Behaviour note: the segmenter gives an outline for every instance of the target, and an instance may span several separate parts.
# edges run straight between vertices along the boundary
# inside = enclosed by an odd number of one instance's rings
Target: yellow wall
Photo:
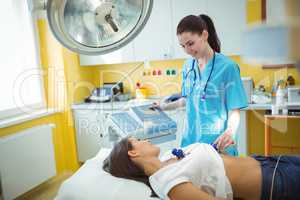
[[[45,83],[47,93],[47,97],[48,106],[52,108],[58,108],[62,110],[60,120],[56,121],[58,126],[62,127],[58,133],[60,139],[59,142],[63,143],[59,156],[65,160],[65,165],[63,166],[61,171],[75,171],[79,166],[77,159],[76,146],[75,131],[71,109],[71,105],[80,101],[90,93],[89,88],[95,87],[91,81],[93,78],[93,69],[85,68],[80,67],[77,54],[71,52],[60,45],[53,36],[50,30],[46,20],[39,20],[38,22],[41,50],[41,59],[43,68],[46,73]],[[57,159],[57,165],[60,166],[62,162],[61,160]],[[55,143],[55,148],[59,148],[58,147]],[[83,84],[86,87],[82,87]]]
[[[178,76],[158,76],[154,77],[144,76],[142,74],[145,69],[141,68],[131,75],[130,79],[126,79],[125,84],[125,92],[130,92],[134,97],[135,83],[140,82],[147,87],[149,91],[149,95],[164,96],[180,91],[181,81],[180,72],[184,60],[178,59],[179,60],[159,61],[154,61],[150,63],[152,69],[159,69],[164,70],[168,68],[176,68]],[[281,78],[286,79],[288,74],[292,74],[296,81],[296,84],[300,84],[300,78],[296,68],[264,69],[260,65],[255,66],[244,63],[239,56],[233,56],[232,59],[236,61],[240,66],[241,70],[241,76],[250,76],[253,78],[255,85],[264,85],[269,92],[275,79],[276,80]],[[249,152],[263,154],[264,152],[264,128],[263,111],[248,111],[248,121],[248,130]],[[129,71],[135,67],[138,63],[129,63],[125,64],[105,65],[90,67],[94,74],[93,79],[89,79],[95,86],[99,86],[106,82],[115,82],[119,80]],[[296,133],[299,128],[299,125],[296,120],[282,121],[279,123],[275,121],[275,130],[271,130],[274,134],[273,143],[279,145],[300,146],[300,142],[299,137]],[[256,23],[260,23],[262,18],[261,13],[261,0],[247,0],[247,20],[248,24]],[[286,149],[276,149],[275,147],[274,152],[279,152],[296,153]],[[282,134],[279,132],[284,132],[289,134]]]
[[[296,81],[296,84],[300,84],[300,79],[296,68],[264,69],[259,65],[256,66],[244,63],[239,56],[232,56],[232,59],[236,61],[240,66],[241,72],[241,76],[251,76],[253,79],[256,86],[260,85],[264,85],[267,91],[270,91],[274,82],[275,81],[282,78],[286,80],[288,75],[292,74]],[[142,68],[130,76],[131,77],[130,81],[126,80],[125,85],[126,91],[131,91],[134,96],[135,82],[142,82],[149,90],[150,95],[159,95],[163,96],[180,91],[180,75],[173,77],[162,76],[158,77],[148,77],[142,76],[143,68]],[[248,111],[248,130],[249,152],[263,154],[264,152],[264,121],[263,117],[264,113],[263,111]],[[97,71],[94,81],[96,85],[102,85],[103,82],[114,82],[119,81],[123,74],[131,70],[137,63],[132,63],[128,64],[108,65],[94,66]],[[300,146],[299,138],[296,134],[297,127],[299,130],[299,125],[297,125],[297,120],[280,121],[281,125],[278,127],[278,122],[273,123],[277,125],[276,130],[272,130],[275,136],[274,139],[274,143],[277,144],[293,146]],[[247,0],[247,20],[248,24],[257,23],[261,23],[261,0]],[[172,67],[177,68],[179,75],[184,60],[178,60],[160,61],[151,62],[151,69],[164,69]],[[282,152],[293,153],[292,151],[284,149],[274,149],[275,152],[282,151]],[[288,134],[280,134],[279,132],[288,132]]]
[[[251,24],[254,23],[260,23],[262,18],[261,8],[262,10],[261,1],[262,0],[247,0],[247,23]]]
[[[239,65],[241,70],[241,76],[248,76],[252,77],[256,86],[263,84],[268,91],[271,91],[274,80],[277,80],[281,78],[286,79],[288,74],[292,74],[295,79],[296,84],[300,85],[300,79],[296,68],[266,69],[264,69],[260,66],[255,66],[244,63],[239,56],[232,56],[232,59],[236,61]],[[176,92],[180,91],[181,80],[179,75],[175,77],[169,77],[165,76],[157,77],[148,77],[142,76],[143,68],[140,69],[131,76],[131,82],[127,80],[125,84],[126,91],[130,90],[134,96],[135,83],[138,81],[145,84],[145,86],[149,89],[150,95],[164,96]],[[249,153],[264,154],[264,117],[263,119],[264,111],[248,111],[247,114],[249,150]],[[281,120],[280,123],[282,127],[277,128],[271,132],[276,136],[273,139],[273,143],[277,145],[294,146],[300,147],[299,135],[295,134],[300,127],[296,120],[285,121]],[[131,64],[108,65],[103,65],[95,68],[97,69],[95,84],[100,86],[104,82],[116,82],[123,76],[119,74],[128,72],[131,69],[138,63],[129,63]],[[172,60],[170,61],[161,61],[151,62],[151,69],[156,68],[163,69],[172,67],[176,67],[180,75],[181,67],[184,61],[182,60]],[[292,151],[288,149],[279,149],[274,148],[274,152],[295,153],[299,153],[299,151]],[[282,134],[279,132],[288,132],[288,134]],[[272,124],[278,124],[278,121]]]
[[[55,146],[55,154],[57,165],[57,170],[59,174],[65,171],[74,171],[79,167],[76,155],[76,144],[75,133],[72,115],[70,108],[71,104],[82,101],[88,95],[93,87],[101,85],[104,82],[118,81],[124,74],[134,67],[137,63],[113,65],[107,65],[87,67],[80,67],[77,54],[71,52],[60,45],[53,37],[48,27],[46,20],[39,20],[38,23],[40,39],[41,59],[42,65],[45,72],[44,80],[48,106],[51,107],[60,108],[62,112],[9,127],[0,129],[0,137],[7,135],[38,125],[49,123],[54,123],[56,126],[53,137]],[[142,82],[149,90],[149,95],[167,95],[176,92],[180,90],[180,75],[171,77],[162,76],[158,77],[145,77],[141,75],[143,68],[131,75],[133,81],[128,80],[125,83],[125,90],[133,92],[137,81]],[[254,78],[255,84],[259,84],[263,83],[268,90],[276,77],[284,77],[291,72],[296,79],[296,83],[299,84],[300,79],[295,69],[283,69],[279,70],[269,69],[263,69],[259,66],[253,67],[242,62],[238,56],[231,57],[240,64],[242,76],[250,76]],[[250,153],[263,153],[263,134],[264,130],[263,117],[263,112],[253,111],[248,111],[248,122],[249,126],[248,131],[249,146]],[[299,146],[299,137],[296,130],[299,130],[299,123],[295,120],[291,120],[278,127],[278,123],[274,123],[278,129],[289,134],[280,134],[275,130],[274,143],[287,143],[290,145]],[[249,23],[255,22],[259,22],[261,18],[261,4],[260,0],[248,0],[247,11],[247,19]],[[167,68],[176,68],[179,75],[184,60],[171,60],[169,61],[161,61],[151,62],[151,68],[158,68],[163,70]],[[56,95],[61,92],[64,95]]]
[[[98,85],[102,85],[103,83],[116,82],[124,77],[127,77],[124,82],[124,86],[125,92],[131,92],[132,96],[136,95],[135,94],[136,83],[138,82],[148,89],[148,96],[163,96],[180,91],[181,89],[180,80],[181,78],[180,73],[181,67],[184,61],[182,60],[171,60],[167,61],[154,61],[150,62],[151,69],[145,69],[143,66],[129,76],[126,74],[136,66],[140,64],[139,62],[135,63],[120,64],[110,65],[103,65],[97,68],[96,67],[97,72],[96,82],[94,82]],[[160,76],[143,76],[143,71],[148,72],[148,70],[152,70],[155,69],[160,69],[164,74],[166,69],[177,69],[177,76],[168,76],[164,75]]]
[[[52,123],[56,125],[56,127],[54,130],[53,139],[55,146],[55,156],[57,164],[56,167],[58,173],[60,173],[64,171],[67,167],[67,159],[64,155],[64,142],[62,138],[63,133],[63,129],[62,124],[60,121],[62,120],[62,115],[58,113],[50,116],[49,117],[45,117],[16,125],[11,127],[3,128],[0,131],[0,137],[9,135],[20,131],[29,128],[39,125]]]
[[[296,69],[295,68],[289,69],[285,68],[281,69],[262,69],[261,66],[252,67],[246,64],[241,64],[241,72],[242,76],[249,76],[253,77],[256,85],[262,84],[266,86],[266,89],[270,91],[271,87],[273,83],[274,79],[277,80],[282,77],[283,77],[285,80],[288,74],[292,74],[296,81],[296,84],[300,85],[300,79]],[[300,143],[298,131],[300,127],[299,119],[288,120],[276,120],[272,122],[272,144],[279,146],[300,147]],[[248,122],[248,134],[249,152],[251,153],[264,154],[264,111],[247,111]],[[254,23],[260,23],[262,18],[261,13],[261,0],[248,0],[247,5],[247,20],[249,24]],[[272,152],[276,154],[281,153],[287,153],[298,154],[300,153],[299,149],[293,150],[294,149],[276,148],[272,148]],[[237,57],[236,59],[240,64],[241,62]]]

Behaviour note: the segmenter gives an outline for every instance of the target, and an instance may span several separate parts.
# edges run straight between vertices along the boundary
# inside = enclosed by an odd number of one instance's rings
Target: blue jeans
[[[273,193],[272,200],[295,200],[300,199],[300,156],[281,156],[280,160],[278,164],[274,180],[273,189]],[[276,163],[279,156],[272,156],[266,157],[253,155],[252,157],[260,163],[262,171],[262,181],[261,200],[269,200],[273,174]]]

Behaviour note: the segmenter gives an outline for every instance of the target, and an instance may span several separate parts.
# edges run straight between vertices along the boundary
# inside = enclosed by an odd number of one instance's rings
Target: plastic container
[[[300,87],[289,87],[288,90],[288,102],[293,103],[299,103],[300,101]]]
[[[272,105],[271,106],[272,115],[278,115],[279,113],[279,107],[274,104]]]
[[[131,99],[131,97],[130,93],[123,93],[125,94],[121,94],[117,96],[117,99],[120,101],[127,101]]]
[[[147,98],[147,89],[145,88],[137,88],[136,91],[136,98],[139,99],[143,99]]]
[[[287,86],[291,86],[295,85],[295,79],[294,78],[290,73],[287,78],[287,82],[286,80],[287,84]]]

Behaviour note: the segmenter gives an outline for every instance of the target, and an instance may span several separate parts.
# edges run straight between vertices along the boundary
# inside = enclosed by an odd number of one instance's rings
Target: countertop
[[[111,102],[99,103],[82,103],[74,104],[72,105],[72,109],[89,109],[94,110],[92,109],[111,110],[120,110],[128,108],[132,106],[142,105],[146,104],[150,104],[156,101],[158,101],[162,98],[151,98],[147,99],[134,99],[127,101],[114,101],[113,104]],[[270,110],[271,108],[271,104],[249,104],[248,107],[243,109],[244,110]]]
[[[149,104],[150,104],[156,101],[159,101],[159,98],[153,98],[149,99],[132,99],[128,101],[114,101],[113,103],[109,102],[99,103],[84,103],[84,102],[76,104],[73,104],[71,108],[74,109],[88,109],[95,110],[93,109],[110,110],[122,110],[134,106]]]
[[[160,101],[166,97],[155,96],[151,96],[146,99],[133,99],[126,101],[113,101],[113,103],[109,102],[101,103],[86,103],[84,102],[76,104],[73,104],[71,108],[74,109],[85,109],[92,110],[96,109],[105,110],[124,110],[129,108],[129,107],[141,105],[150,104],[156,101]],[[272,103],[264,103],[266,104],[258,103],[252,103],[247,105],[249,106],[241,110],[271,110]],[[295,103],[291,103],[287,102],[286,105],[287,108],[290,109],[300,110],[300,102]],[[184,108],[179,108],[184,110],[186,108],[182,107]],[[275,100],[271,101],[274,102]]]

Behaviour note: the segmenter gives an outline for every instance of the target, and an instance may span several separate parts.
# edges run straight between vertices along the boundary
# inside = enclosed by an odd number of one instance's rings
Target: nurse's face
[[[138,140],[135,138],[132,137],[128,139],[132,146],[132,150],[130,150],[133,154],[131,155],[136,155],[144,157],[158,157],[160,152],[160,148],[157,146],[152,144],[147,140]]]
[[[195,58],[199,58],[203,56],[207,47],[207,40],[208,34],[206,30],[205,29],[202,33],[202,34],[190,32],[184,32],[178,35],[177,35],[179,43],[187,54],[190,55]]]

